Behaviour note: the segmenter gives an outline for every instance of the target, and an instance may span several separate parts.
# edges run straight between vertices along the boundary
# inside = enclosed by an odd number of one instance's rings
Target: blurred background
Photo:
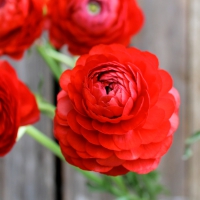
[[[181,158],[184,152],[185,140],[189,135],[200,129],[200,0],[138,0],[145,14],[146,21],[144,27],[137,36],[133,39],[132,44],[142,50],[147,50],[157,55],[160,62],[160,67],[169,71],[173,77],[175,86],[179,91],[181,96],[180,125],[178,130],[175,134],[173,144],[169,152],[164,156],[158,169],[161,174],[161,181],[171,193],[167,196],[162,196],[157,200],[200,200],[200,143],[193,145],[193,155],[189,160],[185,161]],[[26,134],[15,146],[12,151],[5,157],[0,159],[0,200],[101,200],[105,199],[112,200],[115,198],[106,194],[90,192],[85,184],[86,180],[66,163],[62,163],[56,158],[46,149],[38,144]],[[33,48],[31,52],[27,52],[22,61],[11,61],[17,70],[19,76],[33,91],[37,91],[40,80],[44,79],[42,90],[44,97],[49,101],[55,103],[55,94],[58,89],[49,70],[44,62]],[[37,123],[37,127],[52,138],[52,123],[43,116],[41,122]]]

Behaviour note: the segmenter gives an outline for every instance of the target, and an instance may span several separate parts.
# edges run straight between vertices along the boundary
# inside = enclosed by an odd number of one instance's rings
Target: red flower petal
[[[149,52],[143,52],[142,56],[143,55],[146,59],[146,62],[148,62],[148,64],[152,64],[150,65],[156,69],[158,69],[159,65],[159,62],[157,57],[153,54]]]
[[[116,167],[115,167],[109,171],[104,173],[104,174],[108,175],[113,176],[123,175],[129,172],[127,169],[122,166],[118,166]]]
[[[94,144],[95,145],[99,145],[100,143],[99,142],[98,135],[98,131],[92,130],[87,130],[83,128],[81,128],[81,133],[86,140],[90,143]]]
[[[122,128],[121,122],[117,124],[112,124],[107,122],[103,123],[101,123],[95,120],[93,120],[92,123],[93,128],[105,134],[116,135],[121,135],[125,134],[126,131]]]
[[[79,151],[84,152],[86,147],[85,148],[86,144],[86,140],[81,136],[77,134],[70,129],[68,129],[67,132],[66,137],[67,135],[67,141],[69,142],[70,146],[74,148],[75,150]]]
[[[156,106],[162,109],[163,111],[164,109],[165,115],[165,120],[167,120],[171,117],[175,110],[175,102],[172,100],[168,98],[159,98],[156,104]]]
[[[165,94],[170,91],[172,87],[173,81],[171,77],[168,73],[169,72],[167,72],[163,70],[159,70],[159,73],[162,80],[162,85],[161,89],[162,89],[160,93],[160,96]]]
[[[68,89],[68,93],[70,98],[74,105],[74,109],[79,113],[83,115],[86,115],[85,111],[82,105],[82,98],[81,94],[77,93],[74,86],[70,83],[69,82]]]
[[[175,112],[178,112],[180,104],[180,96],[177,90],[175,90],[177,89],[173,87],[169,92],[171,94],[172,94],[175,99],[176,107]]]
[[[63,144],[68,145],[67,136],[67,132],[70,131],[69,128],[70,130],[69,126],[64,126],[57,123],[57,115],[56,118],[54,120],[54,135],[57,140],[62,141]]]
[[[79,157],[74,149],[69,146],[66,146],[61,143],[60,142],[61,149],[63,154],[69,156],[73,158],[79,158]]]
[[[163,121],[165,117],[165,111],[155,106],[149,110],[149,113],[144,126],[142,127],[145,129],[155,129],[162,124]]]
[[[126,133],[127,134],[121,135],[115,135],[114,134],[113,139],[116,145],[117,146],[121,149],[123,150],[127,150],[138,147],[141,143],[141,139],[136,131],[131,130]]]
[[[94,145],[88,142],[86,144],[86,151],[87,153],[95,158],[100,158],[104,159],[110,157],[113,153],[113,152],[100,146]]]
[[[156,169],[160,161],[160,159],[145,159],[147,160],[142,159],[138,159],[136,160],[130,161],[126,161],[123,165],[126,169],[140,174],[144,174],[148,173],[153,170]]]
[[[36,100],[34,96],[26,86],[20,81],[19,82],[19,89],[20,95],[19,93],[20,101],[20,109],[21,115],[20,122],[20,126],[26,125],[34,123],[39,120],[40,113],[37,105]]]
[[[171,128],[171,125],[169,121],[170,120],[163,122],[160,126],[155,129],[147,129],[141,128],[143,129],[138,130],[138,132],[142,141],[142,144],[148,144],[152,142],[159,142],[163,140],[167,137],[169,133]]]
[[[108,135],[100,133],[99,134],[99,141],[102,146],[106,148],[111,150],[115,150],[117,151],[122,150],[118,147],[117,147],[113,140],[113,136],[112,135]]]
[[[171,128],[168,134],[168,136],[173,135],[176,130],[177,130],[179,123],[179,118],[177,114],[175,112],[170,119],[171,120],[169,120],[171,124]]]
[[[78,159],[65,157],[67,161],[68,162],[73,165],[75,165],[77,167],[81,168],[83,170],[88,170],[90,169],[86,167],[83,163],[83,159],[78,158],[80,159]],[[69,161],[70,161],[72,162],[70,163]]]
[[[85,152],[83,152],[77,151],[77,153],[80,157],[84,159],[93,158],[92,156]]]
[[[168,137],[161,142],[157,143],[152,143],[145,145],[141,145],[141,152],[142,152],[140,156],[141,160],[142,159],[159,158],[165,154],[170,147],[172,143],[172,136],[170,136]]]
[[[2,70],[7,73],[11,76],[17,78],[17,75],[15,71],[10,65],[7,61],[3,60],[0,60],[0,67],[1,65],[0,70]]]
[[[134,148],[130,150],[115,151],[115,155],[120,159],[125,160],[135,160],[139,158],[142,152],[140,148],[141,147],[136,147],[138,148]]]
[[[81,115],[77,115],[76,118],[76,119],[80,126],[81,126],[85,129],[90,130],[94,130],[93,126],[92,125],[92,119],[89,118]]]
[[[132,109],[134,104],[133,99],[131,98],[129,98],[124,108],[122,115],[128,115]]]
[[[77,114],[75,110],[74,109],[70,111],[67,116],[67,120],[68,124],[73,131],[78,134],[80,134],[80,130],[81,128],[79,124],[77,122],[76,118]]]
[[[97,163],[101,164],[99,165],[114,167],[121,165],[123,162],[124,164],[124,160],[122,160],[118,158],[113,154],[113,155],[105,159],[96,159]]]
[[[62,90],[58,95],[58,100],[57,107],[56,111],[60,118],[64,119],[62,120],[67,120],[67,116],[69,113],[73,108],[73,106],[71,100],[70,101],[69,97],[66,92]]]
[[[102,172],[100,173],[105,172],[106,172],[112,169],[112,167],[104,166],[101,165],[96,162],[95,159],[84,159],[86,160],[82,160],[83,165],[89,170],[97,172]]]
[[[85,63],[87,59],[89,56],[90,55],[86,54],[81,56],[80,56],[76,62],[76,65],[85,65]]]
[[[61,88],[67,92],[67,88],[69,83],[71,82],[70,77],[70,76],[72,73],[72,71],[71,70],[67,70],[63,72],[61,76],[59,81],[60,85]]]

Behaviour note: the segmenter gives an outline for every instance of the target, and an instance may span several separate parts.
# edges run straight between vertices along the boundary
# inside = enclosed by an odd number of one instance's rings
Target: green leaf
[[[189,145],[190,145],[200,140],[200,131],[197,132],[192,135],[186,140],[186,144]]]
[[[48,48],[46,51],[46,52],[48,55],[50,57],[56,60],[65,64],[70,68],[73,68],[75,64],[76,60],[76,58],[65,55],[64,54],[54,50],[53,48]]]
[[[192,151],[190,146],[187,146],[185,149],[184,153],[182,157],[183,160],[185,160],[189,159],[192,155]]]
[[[53,119],[55,114],[55,106],[49,103],[45,100],[42,98],[42,96],[35,94],[36,99],[37,103],[38,106],[40,111],[44,114],[51,119]]]
[[[48,51],[49,47],[44,45],[39,45],[36,47],[38,52],[44,60],[49,68],[52,72],[56,79],[58,81],[62,73],[62,70],[58,62],[52,58],[48,55]]]
[[[125,197],[121,197],[115,199],[117,200],[130,200],[129,197],[123,196]]]

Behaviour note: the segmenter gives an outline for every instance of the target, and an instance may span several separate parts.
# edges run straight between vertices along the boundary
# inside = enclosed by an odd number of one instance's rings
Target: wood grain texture
[[[54,176],[54,158],[50,152],[40,145],[27,135],[25,135],[14,147],[11,152],[5,157],[0,159],[0,189],[0,200],[55,200],[55,196],[54,191],[55,191]],[[33,51],[30,55],[26,55],[24,59],[19,62],[10,61],[17,70],[19,76],[33,91],[37,91],[38,82],[41,76],[44,76],[45,80],[44,85],[42,91],[44,96],[50,101],[52,97],[52,85],[51,76],[48,69],[44,64],[37,54]],[[41,121],[37,123],[37,127],[41,130],[50,135],[52,135],[52,127],[51,122],[42,116],[41,117]]]
[[[188,121],[189,127],[189,132],[190,134],[200,130],[200,0],[190,0],[188,3],[189,14],[188,17],[188,50],[189,48],[188,55],[188,67],[190,68],[189,73],[190,80],[188,96],[189,96],[189,112],[190,120]],[[200,200],[200,192],[199,188],[200,182],[200,159],[199,161],[200,155],[200,147],[199,143],[194,145],[194,150],[192,158],[188,162],[188,174],[187,189],[189,198],[193,200]]]
[[[156,0],[148,1],[142,0],[140,2],[145,12],[146,18],[146,22],[142,31],[134,41],[134,44],[142,50],[147,50],[157,55],[160,63],[160,68],[166,69],[172,76],[174,80],[174,86],[178,89],[181,96],[180,121],[180,125],[178,130],[175,134],[173,144],[169,152],[164,157],[161,162],[159,169],[161,173],[163,182],[170,192],[173,198],[178,197],[182,199],[184,195],[185,187],[185,163],[181,160],[184,147],[184,142],[186,134],[186,130],[185,126],[187,113],[186,113],[187,91],[187,75],[188,69],[186,65],[186,59],[187,55],[186,46],[186,32],[187,12],[186,1],[182,0],[170,0],[166,1],[162,0]]]
[[[98,192],[93,192],[88,189],[87,184],[86,186],[87,181],[82,175],[78,173],[68,165],[65,165],[64,172],[63,194],[63,200],[112,200],[116,199],[112,196],[111,195]]]

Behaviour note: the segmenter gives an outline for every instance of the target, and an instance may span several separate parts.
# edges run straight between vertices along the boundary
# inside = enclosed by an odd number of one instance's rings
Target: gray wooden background
[[[140,49],[150,51],[156,54],[160,61],[160,67],[168,70],[172,75],[174,79],[174,84],[181,94],[180,125],[174,137],[173,146],[163,159],[159,168],[162,175],[162,181],[171,192],[171,196],[167,197],[160,197],[160,200],[200,200],[200,143],[194,145],[194,156],[188,161],[183,161],[182,158],[185,138],[196,130],[200,130],[200,0],[137,0],[145,12],[146,21],[145,25],[141,32],[133,39],[133,44]],[[60,168],[56,167],[55,157],[47,150],[38,144],[27,135],[25,135],[14,148],[10,154],[5,157],[0,159],[0,200],[61,200],[56,198],[56,170],[62,170],[62,186],[60,189],[63,200],[112,200],[113,198],[105,194],[90,193],[85,186],[85,179],[74,171],[65,163]],[[51,74],[40,57],[33,51],[31,55],[27,55],[19,62],[12,61],[18,71],[19,77],[23,79],[30,87],[33,91],[37,90],[38,82],[41,76],[45,77],[43,93],[50,102],[53,98],[52,95],[53,87]],[[42,116],[42,121],[36,125],[52,138],[52,123]]]

